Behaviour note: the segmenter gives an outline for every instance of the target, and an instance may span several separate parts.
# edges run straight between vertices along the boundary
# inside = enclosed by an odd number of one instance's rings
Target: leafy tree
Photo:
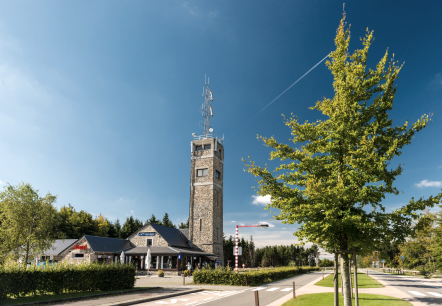
[[[433,255],[436,268],[440,271],[442,271],[442,210],[440,210],[437,214],[435,220],[435,227],[433,231],[434,237],[434,241],[432,249],[432,255]],[[441,208],[442,208],[442,205],[437,205]]]
[[[413,197],[407,205],[390,213],[386,212],[381,202],[386,194],[400,194],[393,184],[396,177],[402,173],[404,167],[390,168],[393,156],[399,156],[403,147],[410,143],[415,133],[426,127],[430,120],[428,116],[423,116],[409,128],[407,120],[402,126],[393,127],[388,112],[392,110],[396,89],[394,83],[402,67],[392,60],[387,65],[388,50],[374,69],[366,69],[368,51],[373,39],[373,32],[368,32],[362,40],[363,48],[349,55],[350,31],[345,26],[345,14],[338,28],[335,40],[336,50],[330,53],[330,60],[325,63],[333,74],[334,98],[324,98],[311,108],[322,112],[327,119],[309,123],[300,124],[297,117],[293,116],[284,123],[292,130],[294,147],[278,142],[275,138],[258,137],[271,149],[270,160],[280,159],[283,163],[275,169],[275,174],[251,161],[246,165],[249,172],[260,178],[258,192],[262,196],[270,195],[272,201],[265,209],[277,208],[273,218],[292,224],[296,222],[302,224],[294,234],[300,239],[318,243],[330,252],[342,253],[343,262],[341,266],[344,288],[344,306],[351,305],[351,289],[348,252],[356,250],[360,253],[367,253],[393,241],[400,243],[413,231],[412,221],[419,217],[417,212],[440,202],[442,195],[415,201]]]
[[[150,219],[149,218],[147,222],[151,224],[157,224],[161,225],[161,221],[156,219],[156,218],[153,213],[152,216]]]
[[[324,259],[319,261],[319,266],[322,267],[332,267],[334,263],[333,261],[326,258]]]
[[[435,246],[434,230],[436,215],[428,212],[418,221],[422,221],[417,228],[414,237],[410,237],[406,242],[399,246],[400,252],[395,260],[400,261],[400,256],[405,256],[404,263],[405,266],[410,269],[418,269],[424,274],[436,271],[435,259],[433,255],[433,251]]]
[[[168,213],[165,213],[165,214],[162,220],[161,225],[164,226],[173,228],[177,228],[175,226],[169,218]]]
[[[34,190],[31,185],[22,183],[17,186],[8,185],[0,195],[0,261],[12,253],[21,254],[25,254],[25,263],[31,254],[35,255],[49,248],[55,242],[52,233],[57,221],[57,211],[54,205],[57,198],[49,193],[44,197],[39,197],[38,190]]]
[[[106,218],[101,214],[98,215],[96,219],[92,220],[94,221],[94,227],[95,227],[93,235],[103,237],[108,237],[109,235],[110,224],[107,218]]]
[[[97,225],[94,221],[92,215],[82,210],[77,212],[70,203],[67,207],[65,206],[61,207],[58,213],[61,220],[58,233],[57,238],[78,239],[85,235],[94,235],[97,231]]]

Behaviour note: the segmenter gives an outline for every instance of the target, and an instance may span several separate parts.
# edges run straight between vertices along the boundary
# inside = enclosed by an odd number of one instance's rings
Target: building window
[[[201,146],[196,146],[196,151],[202,151],[203,149],[203,147]]]
[[[200,231],[202,231],[202,219],[200,219]]]
[[[73,253],[72,256],[72,258],[77,259],[82,259],[84,258],[84,254],[82,253]]]
[[[209,143],[208,145],[204,145],[204,150],[210,150],[211,149],[211,145]]]
[[[152,246],[153,244],[153,239],[146,239],[146,246]]]
[[[217,171],[215,171],[215,176],[216,178],[221,180],[221,172]]]
[[[198,169],[197,172],[197,177],[201,177],[208,176],[208,169]]]
[[[221,156],[222,154],[222,152],[220,148],[218,151]]]

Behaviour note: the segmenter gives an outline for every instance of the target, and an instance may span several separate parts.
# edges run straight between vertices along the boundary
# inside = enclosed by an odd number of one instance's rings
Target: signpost
[[[238,257],[239,253],[238,252],[240,247],[238,247],[238,228],[241,227],[256,227],[267,228],[270,226],[267,224],[262,224],[258,225],[239,225],[241,226],[236,225],[235,244],[234,254],[235,256],[235,272],[238,272]],[[256,290],[255,292],[257,292]],[[242,250],[241,251],[242,253]]]
[[[385,260],[381,259],[383,260],[381,260],[383,264],[383,270],[385,268],[384,263],[385,265]]]

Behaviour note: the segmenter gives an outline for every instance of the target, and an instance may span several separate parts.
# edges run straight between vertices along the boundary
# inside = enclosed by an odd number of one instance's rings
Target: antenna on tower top
[[[201,111],[202,115],[204,118],[204,122],[202,126],[204,130],[204,135],[206,138],[213,137],[213,135],[211,135],[213,131],[212,127],[210,124],[210,118],[213,117],[213,110],[211,104],[213,100],[213,96],[212,92],[209,87],[209,82],[210,78],[208,78],[205,74],[205,83],[206,87],[204,88],[203,89],[203,95],[205,98],[204,104],[202,106]],[[207,78],[207,83],[206,81]]]

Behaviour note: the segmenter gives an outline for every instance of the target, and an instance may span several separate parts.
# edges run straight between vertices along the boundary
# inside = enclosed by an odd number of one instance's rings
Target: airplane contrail
[[[268,104],[261,110],[254,116],[256,116],[264,110],[273,103],[286,92],[303,78],[315,68],[322,62],[331,54],[329,53],[320,61],[309,70],[297,80],[292,84],[285,90],[273,100]]]
[[[286,89],[269,103],[254,116],[248,121],[248,122],[257,116],[268,107],[273,103],[285,93],[292,87],[302,79],[315,68],[327,58],[330,54],[330,53],[310,69],[303,75]],[[237,129],[228,139],[227,137],[226,141],[233,137],[236,133],[238,131]]]

